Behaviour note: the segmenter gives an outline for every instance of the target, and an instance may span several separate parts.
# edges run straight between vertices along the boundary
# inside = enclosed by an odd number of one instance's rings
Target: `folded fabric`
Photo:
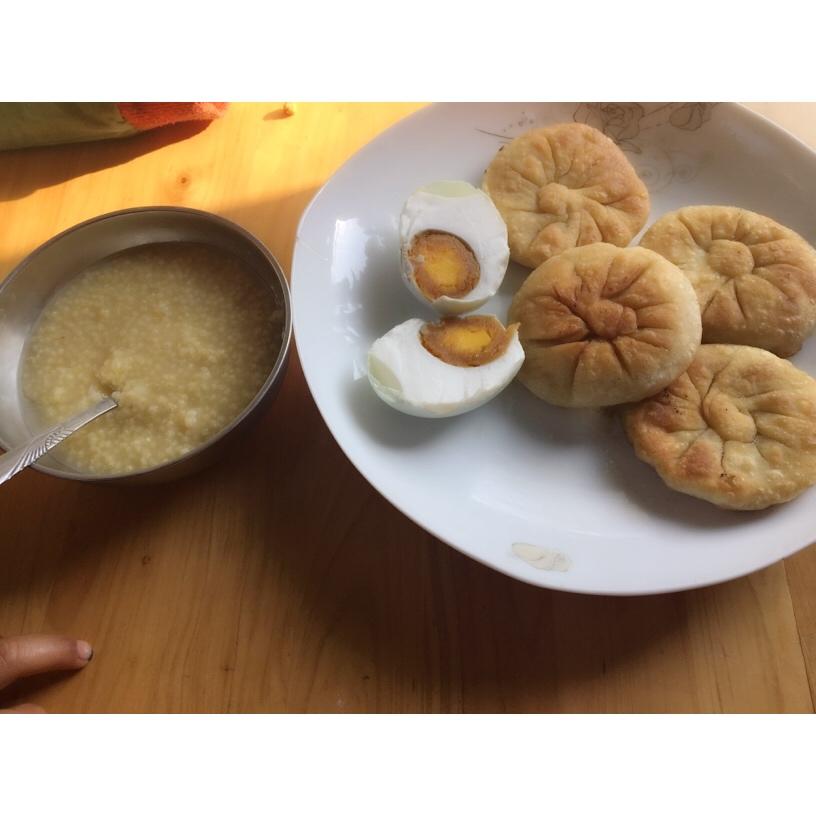
[[[7,149],[124,137],[149,129],[184,122],[213,120],[223,116],[228,103],[208,102],[87,103],[83,102],[55,103],[5,103],[0,103],[0,149]]]

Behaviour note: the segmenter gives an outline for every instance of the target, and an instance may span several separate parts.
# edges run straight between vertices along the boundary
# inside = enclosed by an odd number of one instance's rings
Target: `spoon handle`
[[[8,452],[0,456],[0,485],[5,482],[40,458],[70,435],[98,417],[117,407],[117,402],[112,397],[106,397],[102,401],[79,414],[37,436],[24,445]]]

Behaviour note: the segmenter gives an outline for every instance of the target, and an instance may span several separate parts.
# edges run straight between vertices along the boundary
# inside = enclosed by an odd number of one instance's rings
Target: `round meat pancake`
[[[700,315],[694,291],[687,278],[676,267],[657,254],[642,248],[621,248],[602,243],[572,249],[552,258],[530,274],[515,296],[509,312],[511,322],[520,322],[519,337],[527,357],[518,375],[522,383],[538,397],[556,405],[573,407],[604,406],[639,400],[664,388],[688,366],[700,343],[701,332]]]
[[[566,123],[529,131],[503,147],[491,162],[484,175],[483,188],[490,196],[507,225],[511,259],[532,269],[564,250],[597,242],[605,242],[625,247],[644,225],[650,212],[648,191],[620,148],[610,139],[595,128],[577,123]]]
[[[626,431],[638,457],[653,466],[669,487],[727,508],[744,510],[759,509],[790,500],[816,482],[816,380],[790,363],[764,350],[746,346],[709,344],[702,345],[687,371],[660,393],[628,409],[623,419]]]
[[[764,348],[784,357],[795,354],[816,325],[816,251],[798,234],[765,216],[735,207],[713,206],[691,206],[665,215],[651,226],[641,241],[641,246],[657,251],[684,271],[695,287],[702,312],[704,342],[743,344]]]

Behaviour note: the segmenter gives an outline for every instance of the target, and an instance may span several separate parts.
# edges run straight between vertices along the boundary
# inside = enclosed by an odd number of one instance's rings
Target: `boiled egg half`
[[[441,181],[422,187],[410,196],[404,206],[400,219],[401,265],[403,280],[416,297],[443,314],[459,314],[475,310],[496,293],[503,280],[509,260],[507,228],[497,209],[486,193],[463,181]]]
[[[368,376],[373,389],[382,400],[397,410],[419,417],[447,417],[461,414],[479,407],[500,393],[514,378],[524,360],[524,353],[517,335],[518,323],[505,327],[493,316],[477,315],[464,317],[446,317],[434,323],[411,319],[397,326],[373,343],[368,355]]]

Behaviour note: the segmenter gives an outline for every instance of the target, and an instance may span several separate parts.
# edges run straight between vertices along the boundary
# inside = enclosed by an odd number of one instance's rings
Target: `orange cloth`
[[[228,103],[220,102],[159,102],[127,103],[119,102],[117,106],[122,117],[137,130],[146,130],[167,125],[191,121],[208,121],[220,118],[226,110]]]

